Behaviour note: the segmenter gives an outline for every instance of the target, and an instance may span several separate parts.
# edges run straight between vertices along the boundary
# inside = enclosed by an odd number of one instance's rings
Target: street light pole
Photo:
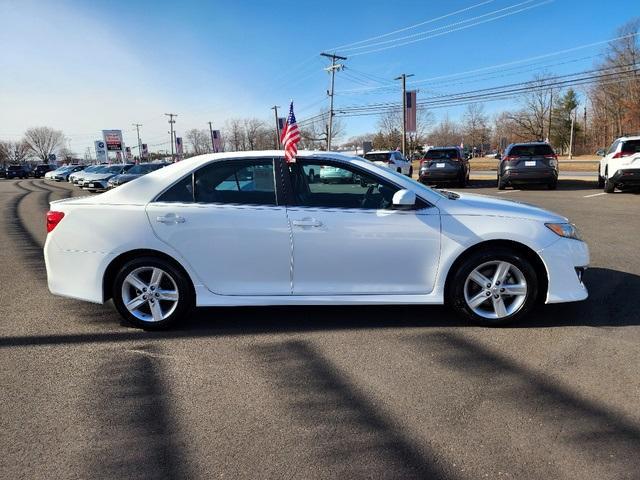
[[[573,151],[574,130],[575,120],[577,112],[577,105],[576,107],[572,113],[571,122],[570,141],[569,150],[569,154],[568,159],[570,160],[572,159]]]
[[[328,94],[330,98],[329,120],[328,123],[327,151],[331,151],[332,131],[332,127],[334,112],[333,108],[334,102],[334,96],[335,74],[336,70],[343,68],[343,64],[337,64],[335,60],[342,60],[344,61],[348,58],[332,54],[324,53],[320,53],[321,56],[324,56],[332,59],[332,65],[324,70],[331,72],[331,88]]]
[[[207,122],[209,126],[210,135],[211,147],[211,151],[212,153],[215,152],[215,149],[213,136],[212,123],[210,120],[209,122]]]
[[[275,105],[270,109],[274,110],[275,120],[275,141],[276,149],[280,149],[281,148],[280,143],[280,130],[279,125],[278,110],[279,106]]]
[[[407,74],[403,73],[398,77],[395,78],[395,80],[401,80],[402,82],[402,136],[402,153],[406,158],[406,79],[415,75],[411,74]]]
[[[177,114],[169,113],[165,113],[164,115],[169,117],[170,131],[171,154],[172,162],[175,162],[174,147],[174,128],[175,120],[172,118],[177,117]]]

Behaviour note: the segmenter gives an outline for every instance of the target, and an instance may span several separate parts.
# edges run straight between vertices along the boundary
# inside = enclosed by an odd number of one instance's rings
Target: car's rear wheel
[[[506,186],[506,182],[502,179],[502,176],[498,176],[498,189],[501,190],[505,190]]]
[[[413,176],[413,168],[412,165],[409,169],[409,171],[408,175],[411,179]]]
[[[528,260],[515,251],[503,248],[497,248],[492,251],[479,251],[472,254],[462,262],[452,278],[449,290],[449,301],[458,313],[476,323],[488,326],[502,325],[516,321],[526,315],[534,305],[538,294],[538,279],[534,268]]]
[[[165,329],[175,323],[187,313],[193,305],[193,296],[190,282],[183,272],[167,261],[156,257],[142,257],[130,261],[123,265],[115,277],[112,293],[114,303],[118,311],[127,321],[136,326],[144,329],[153,330]]]
[[[557,188],[557,180],[555,180],[546,185],[549,190],[556,190]]]

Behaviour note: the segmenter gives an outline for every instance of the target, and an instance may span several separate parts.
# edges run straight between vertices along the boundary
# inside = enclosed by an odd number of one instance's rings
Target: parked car
[[[81,183],[85,175],[98,172],[104,169],[109,165],[106,164],[102,164],[98,165],[94,165],[88,166],[84,169],[69,174],[67,181],[77,186],[82,186]]]
[[[425,184],[437,184],[448,183],[460,187],[464,187],[468,184],[470,171],[469,162],[460,147],[432,147],[426,152],[420,165],[419,176],[419,181]]]
[[[413,168],[410,161],[405,158],[400,151],[370,151],[364,155],[364,158],[372,162],[395,171],[406,175],[412,178],[413,172]]]
[[[51,179],[57,182],[67,181],[70,174],[80,171],[85,169],[86,166],[73,164],[74,165],[68,165],[64,167],[57,170],[52,174]]]
[[[5,177],[8,179],[12,179],[17,178],[24,179],[28,177],[29,171],[26,166],[22,165],[9,165],[6,169]]]
[[[46,180],[52,180],[55,173],[59,171],[58,170],[66,168],[67,167],[64,166],[60,167],[56,167],[55,169],[45,173],[43,177]]]
[[[135,165],[133,164],[113,164],[97,171],[87,174],[83,178],[82,188],[92,192],[100,190],[106,190],[108,186],[108,181],[113,177],[120,174],[125,173]]]
[[[357,180],[353,173],[353,172],[339,168],[327,165],[328,166],[321,166],[320,171],[320,181],[323,183],[352,183]],[[309,168],[313,170],[310,166]]]
[[[55,165],[45,164],[39,164],[34,168],[32,172],[32,176],[35,178],[40,178],[44,177],[46,173],[53,171],[57,168],[56,167]]]
[[[550,144],[543,142],[531,142],[529,143],[517,143],[509,145],[505,150],[498,166],[498,189],[503,190],[508,186],[532,184],[545,184],[549,190],[556,189],[558,180],[558,163],[557,156]]]
[[[616,139],[604,155],[600,162],[598,179],[599,187],[604,189],[605,193],[613,193],[617,187],[622,190],[629,188],[640,187],[640,136],[628,136]]]
[[[107,181],[107,188],[113,188],[131,181],[168,165],[168,163],[159,163],[146,163],[138,164],[130,168],[127,172],[113,176]]]
[[[112,298],[121,316],[137,326],[151,329],[164,328],[184,317],[193,306],[269,305],[448,304],[466,318],[489,326],[522,319],[535,304],[577,301],[588,297],[582,275],[589,262],[589,249],[566,218],[534,206],[483,196],[434,190],[402,174],[356,157],[324,152],[299,152],[295,164],[285,164],[282,154],[254,151],[202,155],[175,163],[101,195],[53,201],[47,216],[48,236],[44,247],[49,289],[54,294],[100,303]],[[351,185],[308,183],[307,168],[339,167],[362,179]]]
[[[1,165],[0,168],[0,178],[6,178],[6,167],[3,165]]]

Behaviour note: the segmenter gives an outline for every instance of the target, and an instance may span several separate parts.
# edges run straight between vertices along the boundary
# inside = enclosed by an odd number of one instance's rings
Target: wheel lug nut
[[[496,293],[494,296],[495,299],[498,299],[499,297],[498,293],[497,295]]]
[[[487,291],[486,294],[486,296],[491,296],[491,292]]]
[[[491,288],[491,284],[487,284],[487,288]]]
[[[496,285],[500,285],[500,281],[496,281],[496,283],[495,281]]]
[[[158,297],[159,297],[159,293],[155,293],[155,296]]]
[[[504,292],[505,290],[505,288],[500,288],[500,292]]]
[[[146,292],[147,290],[147,289],[145,286],[143,289],[143,292]]]

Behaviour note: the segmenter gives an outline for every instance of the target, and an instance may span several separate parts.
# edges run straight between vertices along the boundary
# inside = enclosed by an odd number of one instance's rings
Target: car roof
[[[443,149],[462,149],[458,146],[439,146],[435,147],[430,147],[427,151]]]
[[[388,153],[399,152],[396,150],[372,150],[364,154],[373,154]]]
[[[615,141],[623,141],[636,140],[640,140],[640,135],[635,135],[631,136],[626,136],[620,137]]]

